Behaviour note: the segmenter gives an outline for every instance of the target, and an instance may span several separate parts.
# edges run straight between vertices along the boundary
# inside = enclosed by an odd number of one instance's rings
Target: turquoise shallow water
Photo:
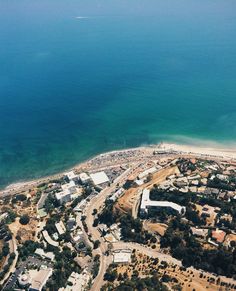
[[[128,1],[104,0],[69,1],[55,0],[32,1],[32,0],[13,1],[1,0],[0,5],[0,187],[16,181],[47,175],[69,167],[95,154],[109,150],[157,142],[161,140],[184,142],[197,139],[223,143],[227,145],[236,142],[236,1],[199,1],[185,0],[151,1],[132,0]]]

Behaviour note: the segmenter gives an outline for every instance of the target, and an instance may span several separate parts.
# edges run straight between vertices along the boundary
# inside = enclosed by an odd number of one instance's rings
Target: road
[[[91,200],[84,212],[84,214],[86,217],[86,222],[88,229],[88,233],[90,234],[93,241],[99,240],[101,243],[98,249],[93,251],[93,255],[99,254],[101,259],[100,260],[100,265],[99,272],[97,276],[94,280],[93,284],[90,291],[95,291],[100,290],[103,283],[103,278],[107,268],[112,261],[112,256],[108,256],[104,255],[108,249],[108,245],[102,238],[101,240],[101,235],[97,227],[93,227],[94,217],[92,214],[94,209],[96,209],[100,212],[104,205],[106,199],[110,194],[116,190],[116,186],[119,182],[120,187],[126,180],[128,172],[126,170],[125,174],[121,174],[119,178],[115,180],[115,183],[113,183],[107,188],[101,191],[98,195],[91,199]],[[130,171],[136,166],[136,162],[132,169],[130,167]]]
[[[120,241],[120,242],[113,243],[113,250],[127,249],[134,250],[134,249],[140,253],[145,254],[145,255],[153,258],[157,258],[161,261],[165,261],[169,264],[176,265],[180,267],[182,266],[182,262],[181,261],[174,258],[170,255],[159,252],[151,248],[144,245],[141,245],[137,243],[129,242],[124,242]],[[216,276],[211,273],[201,270],[195,269],[194,267],[190,267],[187,269],[194,272],[195,277],[199,277],[201,273],[204,273],[204,276],[209,277],[214,277],[217,281],[217,278],[220,278],[221,282],[226,282],[230,284],[236,284],[236,282],[234,279],[225,277],[226,276]]]
[[[162,253],[152,249],[153,248],[147,247],[147,246],[132,242],[126,242],[120,241],[112,244],[113,248],[112,249],[113,251],[122,249],[126,249],[135,250],[141,253],[153,258],[157,258],[161,261],[165,261],[169,264],[175,264],[179,266],[183,266],[182,265],[181,261],[178,260],[167,254]]]
[[[17,245],[16,241],[14,237],[11,238],[13,239],[9,241],[10,253],[15,253],[15,257],[8,271],[1,282],[0,283],[1,285],[9,278],[10,274],[14,272],[15,271],[16,263],[17,265],[18,256]]]
[[[114,186],[108,188],[101,192],[98,196],[93,198],[90,203],[87,209],[86,210],[86,221],[89,233],[90,233],[93,241],[99,240],[101,243],[98,249],[94,251],[94,255],[99,254],[101,259],[100,262],[100,266],[98,275],[95,279],[93,285],[91,289],[95,291],[100,290],[101,287],[103,283],[103,277],[110,262],[106,256],[104,256],[104,253],[108,250],[108,246],[106,242],[102,239],[101,241],[101,235],[97,228],[93,226],[94,216],[92,215],[93,209],[97,209],[99,212],[99,210],[104,203],[106,199],[106,198],[111,192],[111,191],[115,190],[115,185],[112,185]]]
[[[94,291],[100,290],[104,282],[103,279],[105,273],[109,265],[112,261],[112,255],[107,256],[103,255],[108,251],[108,245],[102,238],[101,240],[101,235],[97,227],[93,227],[94,217],[92,214],[94,209],[97,209],[98,213],[102,210],[104,204],[107,197],[116,190],[116,186],[118,183],[120,188],[126,181],[127,176],[135,171],[140,165],[140,161],[137,162],[130,164],[129,173],[126,171],[119,177],[109,187],[103,190],[96,196],[92,198],[83,213],[86,217],[86,222],[88,229],[88,233],[93,241],[99,240],[101,243],[98,249],[93,251],[93,255],[99,254],[101,258],[99,272],[97,276],[94,280],[91,290]],[[170,261],[170,258],[172,258],[171,262],[175,262],[176,264],[180,264],[175,259],[170,256],[168,257],[165,255],[152,250],[153,249],[148,249],[143,246],[139,246],[138,244],[134,244],[122,242],[118,242],[120,243],[115,246],[119,249],[123,248],[132,247],[138,250],[144,249],[147,255],[158,257],[157,256],[164,258],[162,259]]]
[[[100,257],[100,265],[99,272],[97,276],[94,280],[90,291],[99,291],[104,283],[103,277],[108,267],[112,262],[112,256],[111,254],[107,256],[105,254],[108,250],[108,245],[102,238],[101,240],[101,235],[97,227],[93,227],[94,217],[92,214],[94,209],[97,209],[98,213],[102,210],[104,204],[107,197],[116,190],[116,185],[119,183],[120,188],[124,182],[125,183],[127,177],[127,173],[117,179],[116,178],[116,183],[111,184],[110,187],[106,188],[100,192],[97,196],[93,197],[87,206],[83,213],[86,217],[86,222],[88,229],[88,233],[93,241],[98,240],[101,242],[100,246],[95,250],[93,250],[93,256],[99,253]],[[120,241],[112,244],[113,250],[126,249],[135,250],[150,257],[157,258],[161,261],[165,261],[169,264],[173,264],[178,266],[182,266],[182,262],[178,260],[167,254],[162,253],[156,250],[154,250],[146,246],[135,243],[129,242],[124,242]],[[220,276],[219,277],[222,281],[235,284],[235,280]],[[199,276],[203,271],[192,268],[187,268],[192,271]],[[132,173],[139,164],[140,163],[133,163],[130,169]],[[213,274],[205,272],[204,273],[206,276],[213,277]]]

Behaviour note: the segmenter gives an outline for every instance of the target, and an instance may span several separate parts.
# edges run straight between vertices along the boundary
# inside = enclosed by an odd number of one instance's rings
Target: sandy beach
[[[144,157],[149,156],[154,150],[161,151],[166,154],[173,153],[181,155],[192,155],[204,158],[215,158],[228,160],[236,162],[236,148],[223,148],[219,146],[209,147],[202,146],[196,145],[187,145],[171,143],[167,143],[163,142],[165,143],[142,146],[140,147],[113,151],[100,154],[84,162],[78,164],[71,168],[59,173],[29,181],[17,182],[9,185],[4,189],[0,190],[0,196],[4,196],[13,195],[18,192],[26,191],[42,183],[49,182],[50,180],[57,179],[63,176],[64,173],[73,170],[79,171],[82,170],[88,170],[92,168],[99,168],[98,164],[102,165],[105,160],[104,166],[108,165],[107,160],[111,164],[115,161],[114,165],[118,164],[117,163],[117,159],[121,160],[125,157],[127,161],[131,158],[140,158],[140,155]],[[116,156],[116,159],[113,157]]]
[[[174,151],[178,151],[187,154],[197,154],[195,155],[214,157],[226,159],[236,159],[236,148],[222,148],[220,145],[212,147],[205,147],[196,145],[182,145],[171,143],[162,143],[161,148],[166,150],[167,151],[173,150]]]

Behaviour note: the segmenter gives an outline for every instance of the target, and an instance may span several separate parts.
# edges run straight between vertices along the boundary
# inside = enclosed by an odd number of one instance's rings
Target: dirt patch
[[[166,180],[167,177],[171,175],[179,173],[178,167],[176,166],[171,166],[173,167],[169,167],[160,170],[152,176],[152,180],[138,187],[129,189],[126,191],[122,197],[120,197],[115,205],[115,209],[119,212],[129,214],[135,216],[137,215],[138,201],[140,199],[142,192],[144,188],[148,188],[151,189],[155,184],[159,184]]]
[[[140,187],[138,188],[132,188],[126,191],[124,195],[118,199],[117,203],[115,205],[115,209],[116,209],[120,212],[133,215],[132,214],[132,209],[133,207],[140,195],[140,191],[141,191]]]
[[[210,210],[209,215],[210,216],[206,217],[206,225],[209,226],[213,226],[215,225],[215,221],[217,214],[217,212],[213,211],[211,211]],[[201,216],[203,212],[203,209],[204,207],[198,204],[195,204],[196,208],[196,209],[199,213],[199,216]]]
[[[137,254],[133,255],[132,263],[127,265],[118,265],[116,268],[118,274],[122,274],[126,273],[130,279],[134,271],[138,272],[139,277],[142,278],[149,276],[154,271],[152,270],[157,270],[160,278],[165,275],[170,277],[170,280],[167,284],[170,290],[174,290],[174,286],[179,285],[183,291],[205,291],[209,290],[214,291],[223,290],[227,290],[226,288],[221,286],[217,285],[217,277],[211,276],[210,277],[205,275],[200,272],[195,270],[182,268],[178,266],[170,264],[163,267],[160,261],[158,262],[154,259],[140,253],[135,253]],[[115,282],[115,284],[119,284],[119,282]]]
[[[145,230],[149,231],[149,232],[158,234],[158,235],[162,236],[164,235],[166,230],[168,227],[168,225],[161,223],[157,223],[149,221],[145,221],[143,224]]]
[[[13,236],[18,237],[19,237],[21,242],[23,242],[27,240],[34,240],[37,227],[38,223],[38,220],[33,218],[31,218],[29,223],[26,225],[24,225],[20,224],[19,219],[18,217],[14,222],[9,225],[9,228],[13,235]]]
[[[236,244],[236,235],[234,234],[228,234],[225,239],[224,244],[224,245],[228,247],[229,245],[230,247],[230,244],[233,240]]]
[[[151,189],[155,184],[157,185],[165,181],[167,177],[171,175],[178,174],[180,173],[178,167],[176,166],[171,166],[173,167],[169,167],[159,170],[157,173],[153,174],[152,180],[146,184],[145,183],[145,188],[147,188]]]

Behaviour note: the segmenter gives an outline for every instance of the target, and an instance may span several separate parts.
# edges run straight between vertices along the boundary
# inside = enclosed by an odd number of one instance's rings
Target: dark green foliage
[[[52,216],[48,219],[46,223],[45,230],[47,230],[49,234],[50,235],[55,234],[53,233],[57,232],[55,225],[55,223],[59,222],[60,220],[60,216],[58,215],[54,215]]]
[[[100,255],[96,255],[94,258],[92,270],[93,279],[94,278],[98,275],[100,263]]]
[[[127,180],[123,186],[124,189],[127,190],[133,187],[134,183],[133,181]]]
[[[202,248],[201,246],[192,235],[188,225],[183,223],[176,217],[170,224],[165,234],[161,239],[161,247],[164,248],[169,247],[172,255],[176,258],[182,260],[183,265],[187,267],[192,266],[196,268],[202,269],[206,271],[215,273],[219,275],[223,275],[231,277],[235,276],[236,272],[236,251],[232,252],[223,248],[216,250],[207,250]]]
[[[153,235],[143,230],[142,221],[139,219],[135,219],[130,215],[123,215],[120,219],[121,232],[122,238],[125,241],[132,241],[143,244],[147,244],[149,240],[153,237]]]
[[[59,207],[60,205],[56,198],[55,197],[55,196],[50,193],[47,196],[46,201],[45,199],[44,207],[47,213],[49,213],[53,211],[54,209]]]
[[[2,270],[1,269],[0,276],[0,280],[2,280],[9,270],[12,264],[14,259],[15,259],[15,254],[13,253],[11,253],[9,257],[7,262]],[[0,287],[1,289],[1,285]]]
[[[190,207],[186,207],[186,210],[185,217],[195,225],[203,225],[205,224],[204,220],[200,218],[197,212],[195,211]]]
[[[148,278],[144,278],[142,279],[135,276],[130,280],[128,280],[122,283],[117,287],[112,290],[119,291],[144,291],[142,290],[149,291],[166,291],[168,290],[166,286],[165,286],[161,283],[156,275],[153,276]]]
[[[81,270],[74,260],[74,256],[77,254],[72,253],[70,249],[68,247],[64,247],[62,251],[60,253],[59,251],[55,252],[55,260],[54,271],[51,279],[49,283],[47,284],[51,291],[52,290],[57,290],[61,287],[65,286],[68,278],[73,271],[76,272],[80,273]]]
[[[33,240],[28,240],[24,242],[24,244],[19,247],[19,254],[20,258],[24,260],[25,259],[30,255],[34,254],[35,250],[38,248],[42,247],[42,245],[40,243],[32,241]]]
[[[97,249],[100,245],[100,241],[98,240],[97,239],[94,243],[94,249]]]
[[[107,226],[111,226],[112,224],[116,222],[117,217],[113,211],[113,203],[109,201],[106,201],[106,205],[104,209],[101,214],[98,215],[99,222],[102,223],[106,224]]]
[[[23,215],[22,217],[21,215],[19,222],[23,225],[25,225],[29,223],[30,219],[28,215]]]
[[[180,159],[177,163],[177,165],[179,169],[179,170],[181,173],[185,173],[190,170],[190,171],[194,171],[196,170],[196,166],[188,159]]]
[[[10,209],[8,209],[7,212],[8,212],[8,216],[6,220],[6,223],[9,224],[15,221],[16,216],[15,212]]]
[[[1,254],[4,258],[5,257],[9,254],[10,249],[9,248],[9,244],[8,243],[4,243]]]
[[[208,180],[208,187],[209,187],[225,190],[231,191],[235,191],[236,187],[235,188],[235,184],[231,183],[231,184],[228,182],[224,182],[219,179],[216,177],[212,180]]]
[[[104,275],[104,280],[107,281],[111,282],[115,281],[115,278],[116,280],[118,276],[117,271],[112,268],[109,267]]]
[[[19,194],[17,195],[12,198],[12,202],[13,204],[19,201],[21,201],[21,202],[26,200],[27,199],[26,195],[23,194]]]

